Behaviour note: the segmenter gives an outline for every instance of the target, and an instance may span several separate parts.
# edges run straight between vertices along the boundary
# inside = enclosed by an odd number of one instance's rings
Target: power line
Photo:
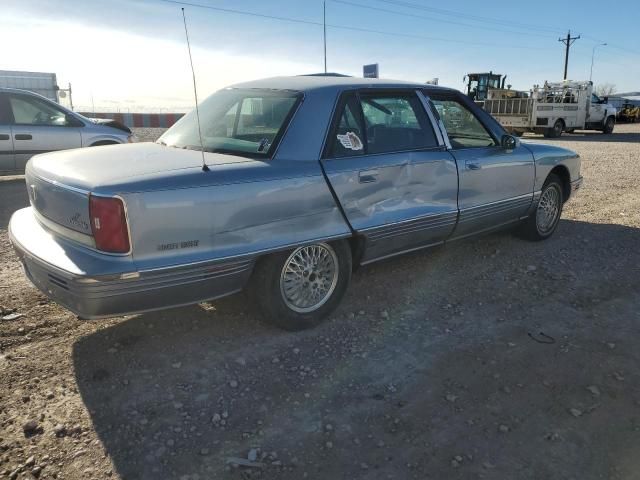
[[[531,30],[544,31],[552,33],[561,33],[560,29],[552,28],[540,25],[517,22],[469,14],[434,7],[430,7],[414,3],[401,0],[376,0],[383,3],[414,9],[432,12],[444,16],[454,16],[457,18],[464,18],[475,21],[487,22],[503,26],[514,27]],[[587,38],[596,42],[601,43],[607,42],[609,47],[617,49],[636,55],[640,55],[640,51],[619,45],[613,44],[605,40],[587,35],[581,34],[583,38]],[[511,31],[510,33],[521,33],[519,32]]]
[[[534,47],[528,46],[469,41],[427,36],[422,35],[378,30],[351,26],[331,24],[326,23],[326,27],[335,29],[377,34],[396,37],[413,38],[440,42],[461,44],[479,46],[488,46],[502,48],[542,50],[542,47]],[[166,3],[205,9],[234,14],[264,18],[268,19],[323,27],[325,23],[287,17],[263,14],[241,10],[206,5],[180,0],[157,0]]]
[[[371,29],[342,25],[326,24],[326,28],[376,34],[395,37],[413,38],[448,43],[506,48],[533,50],[543,50],[544,48],[538,47],[458,40],[453,39]],[[310,20],[252,12],[248,11],[214,6],[179,0],[157,0],[160,2],[177,5],[206,9],[224,13],[248,16],[293,23],[323,27],[323,23]],[[426,10],[442,15],[455,15],[477,21],[487,21],[495,24],[537,29],[535,25],[512,22],[506,23],[502,21],[486,17],[464,14],[442,9],[427,7],[399,0],[378,0],[378,1],[405,7]],[[407,16],[411,16],[429,19],[429,17],[362,5],[344,0],[332,0],[335,2]],[[609,46],[639,56],[640,52],[610,43]],[[474,28],[481,28],[490,29],[491,27],[469,25],[442,19],[434,20],[449,23],[457,23]],[[584,34],[583,37],[596,41],[601,40]],[[518,32],[505,30],[505,33],[521,34]],[[553,32],[558,32],[555,30],[541,28]]]
[[[535,36],[547,38],[551,36],[543,34],[501,29],[499,28],[480,25],[476,25],[444,19],[440,19],[412,13],[408,13],[377,7],[355,3],[344,0],[332,0],[333,2],[361,8],[383,12],[401,16],[431,20],[438,22],[463,26],[473,28],[520,35]]]
[[[157,0],[161,2],[184,6],[188,6],[212,10],[228,13],[235,14],[258,17],[263,18],[302,24],[321,26],[323,25],[323,23],[294,18],[271,15],[226,8],[209,5],[198,4],[185,1],[175,0]]]
[[[538,50],[548,50],[545,48],[520,45],[514,45],[493,43],[481,42],[458,40],[446,38],[433,37],[415,34],[383,31],[371,29],[327,24],[327,26],[336,29],[340,29],[354,31],[379,34],[391,36],[411,38],[421,39],[440,42],[461,44],[477,46],[487,46],[503,48]]]
[[[434,7],[430,7],[423,5],[405,1],[397,0],[377,0],[380,2],[413,9],[417,9],[431,12],[446,16],[454,16],[457,18],[464,18],[481,22],[487,22],[504,26],[509,26],[533,30],[544,31],[557,34],[561,31],[558,29],[545,26],[503,20],[491,17],[487,17],[475,15],[449,10]]]
[[[584,38],[594,41],[598,43],[607,43],[609,47],[617,49],[636,55],[640,55],[640,51],[635,50],[625,47],[610,43],[610,42],[587,35],[583,35]]]

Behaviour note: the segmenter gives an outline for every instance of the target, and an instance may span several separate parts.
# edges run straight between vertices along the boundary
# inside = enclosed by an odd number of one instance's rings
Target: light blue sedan
[[[320,322],[339,304],[356,266],[492,230],[509,227],[529,240],[546,240],[556,231],[564,204],[581,184],[579,155],[555,146],[521,143],[459,91],[407,82],[335,77],[299,76],[267,79],[233,86],[213,94],[199,107],[200,127],[195,112],[188,114],[156,142],[67,151],[35,156],[26,167],[26,182],[32,207],[16,211],[9,224],[10,238],[32,282],[48,296],[84,318],[113,316],[188,304],[221,297],[247,288],[263,317],[289,330],[308,328]]]
[[[112,120],[87,118],[64,107],[40,95],[23,90],[0,88],[0,173],[11,173],[24,171],[27,162],[34,154],[66,149],[132,142],[136,139],[128,127]]]

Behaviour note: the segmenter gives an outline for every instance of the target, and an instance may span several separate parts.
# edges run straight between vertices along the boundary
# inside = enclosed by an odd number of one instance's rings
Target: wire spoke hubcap
[[[316,310],[326,303],[331,296],[337,284],[339,268],[337,257],[332,247],[323,243],[297,248],[288,258],[281,273],[280,288],[282,297],[288,308],[300,313],[308,313]]]
[[[543,234],[548,233],[554,226],[557,220],[560,208],[560,194],[556,187],[550,187],[544,191],[539,202],[536,213],[536,223],[539,232]]]

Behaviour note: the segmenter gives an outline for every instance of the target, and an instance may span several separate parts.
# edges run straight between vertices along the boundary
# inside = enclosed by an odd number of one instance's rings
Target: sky
[[[193,104],[193,89],[181,9],[185,7],[200,99],[230,84],[264,77],[323,72],[323,0],[194,0],[156,0],[3,0],[3,12],[0,18],[0,69],[55,72],[60,86],[72,83],[74,104],[84,110],[137,111],[165,111],[189,109]],[[508,75],[506,83],[526,91],[534,85],[563,79],[564,45],[557,40],[571,30],[573,36],[580,35],[570,50],[569,79],[589,80],[592,55],[595,46],[593,77],[594,84],[613,83],[619,92],[640,91],[640,3],[636,0],[612,0],[605,6],[602,1],[586,0],[580,2],[495,0],[488,2],[457,0],[438,2],[423,0],[326,0],[327,46],[327,70],[362,77],[362,64],[379,63],[380,77],[423,82],[438,77],[441,85],[462,89],[465,73],[490,71]]]

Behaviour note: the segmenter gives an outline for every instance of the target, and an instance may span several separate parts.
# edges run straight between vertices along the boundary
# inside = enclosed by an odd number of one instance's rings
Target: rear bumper
[[[43,293],[82,318],[89,319],[124,315],[190,304],[221,297],[241,290],[248,280],[254,263],[253,259],[201,262],[196,264],[167,267],[137,272],[133,260],[97,254],[83,247],[56,237],[37,222],[31,209],[27,208],[14,213],[9,225],[9,237],[15,251],[22,263],[27,277]]]

